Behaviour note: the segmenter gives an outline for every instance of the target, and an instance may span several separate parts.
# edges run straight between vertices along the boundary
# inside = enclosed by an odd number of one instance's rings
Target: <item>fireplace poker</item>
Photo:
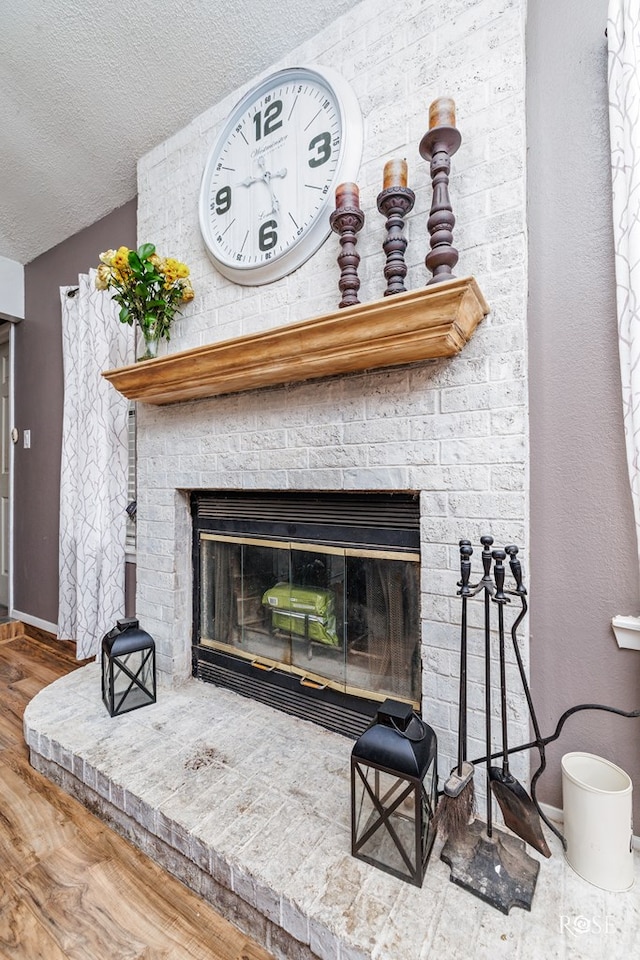
[[[519,597],[521,602],[521,612],[513,623],[511,629],[512,643],[520,677],[528,707],[531,721],[535,736],[535,744],[538,750],[540,763],[531,780],[530,792],[532,800],[541,818],[547,826],[562,842],[566,846],[564,838],[560,832],[546,816],[541,809],[536,796],[536,789],[537,781],[546,768],[546,744],[542,736],[517,638],[517,631],[528,610],[527,598],[527,591],[523,583],[522,567],[517,555],[519,551],[517,545],[507,545],[504,550],[508,555],[511,572],[515,582],[515,595]]]
[[[517,629],[527,611],[527,591],[524,586],[521,563],[517,557],[518,547],[513,544],[504,548],[510,558],[509,563],[516,586],[514,593],[521,598],[522,610],[518,617],[513,623],[511,631],[514,651],[520,676],[528,706],[536,741],[529,746],[536,746],[539,753],[540,763],[532,777],[530,790],[532,800],[541,819],[560,841],[565,849],[567,845],[565,837],[543,812],[536,796],[536,784],[546,768],[546,745],[558,739],[565,720],[574,713],[587,709],[600,710],[630,718],[640,717],[640,711],[626,711],[598,704],[581,704],[567,710],[561,717],[554,734],[549,737],[542,736],[517,640]]]
[[[491,575],[491,564],[492,560],[491,547],[494,542],[492,536],[486,535],[479,538],[483,548],[482,552],[483,574],[481,582],[484,588],[485,675],[485,722],[486,744],[486,830],[488,838],[492,838],[492,806],[490,785],[490,757],[492,752],[491,705],[491,669],[490,665],[491,653],[490,633],[491,625],[491,600],[494,590],[493,581]]]

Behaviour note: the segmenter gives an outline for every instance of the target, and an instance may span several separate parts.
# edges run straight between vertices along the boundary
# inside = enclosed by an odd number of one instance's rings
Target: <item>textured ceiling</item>
[[[0,0],[0,255],[25,263],[130,200],[136,193],[136,160],[235,88],[281,58],[354,5],[352,0],[124,0],[55,0]]]

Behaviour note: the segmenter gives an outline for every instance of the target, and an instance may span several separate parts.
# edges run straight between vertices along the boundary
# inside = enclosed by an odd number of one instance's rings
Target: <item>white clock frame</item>
[[[234,107],[206,161],[200,188],[199,207],[200,229],[208,254],[219,272],[228,279],[242,285],[252,286],[265,284],[290,274],[310,258],[326,240],[331,231],[329,219],[335,204],[335,187],[341,183],[356,180],[362,155],[363,141],[363,124],[361,110],[355,93],[341,75],[331,69],[314,65],[288,68],[269,75],[250,89]],[[327,92],[334,102],[339,116],[340,130],[340,145],[337,164],[329,183],[329,188],[311,221],[298,237],[290,241],[283,250],[259,263],[235,263],[230,256],[224,256],[216,242],[210,211],[212,184],[220,158],[240,122],[246,119],[252,106],[258,107],[264,97],[276,88],[292,82],[310,82]],[[297,128],[295,132],[298,139],[301,131]],[[295,147],[299,153],[299,139]]]

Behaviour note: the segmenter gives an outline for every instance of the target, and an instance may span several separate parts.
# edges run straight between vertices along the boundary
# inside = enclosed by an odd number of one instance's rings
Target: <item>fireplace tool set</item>
[[[546,766],[545,747],[558,739],[568,717],[584,710],[598,710],[629,718],[640,718],[640,710],[628,711],[600,704],[581,704],[570,708],[560,717],[553,735],[542,737],[516,633],[528,611],[526,590],[517,545],[492,550],[493,537],[481,536],[483,576],[476,584],[470,584],[472,547],[468,539],[459,542],[461,576],[458,593],[462,599],[457,764],[445,782],[437,813],[438,829],[447,837],[440,858],[451,867],[451,880],[506,914],[514,905],[530,910],[540,864],[525,851],[526,842],[546,858],[552,856],[542,829],[542,821],[567,849],[565,837],[544,814],[536,798],[536,785]],[[471,761],[467,760],[467,691],[468,601],[481,596],[484,605],[485,713],[486,756]],[[513,601],[519,602],[520,609],[510,628],[511,642],[535,737],[533,741],[513,747],[508,744],[507,710],[505,606]],[[492,648],[492,616],[497,615],[501,744],[497,753],[493,748],[491,680]],[[510,771],[509,756],[533,748],[538,750],[540,762],[532,777],[529,794]],[[486,824],[472,818],[475,768],[485,764],[487,785]],[[492,798],[498,803],[505,824],[515,836],[494,828]],[[515,587],[505,590],[505,561],[507,557]]]
[[[451,867],[451,880],[507,914],[513,905],[530,909],[540,864],[525,851],[525,841],[546,857],[551,856],[542,829],[540,812],[535,802],[510,770],[508,736],[507,707],[505,607],[513,598],[520,603],[520,610],[511,627],[511,641],[530,712],[535,716],[526,674],[518,646],[517,631],[527,612],[526,595],[517,545],[492,550],[493,538],[485,535],[481,538],[483,575],[477,584],[470,584],[472,547],[469,540],[460,541],[461,577],[458,594],[462,601],[460,660],[458,751],[457,764],[446,781],[438,815],[440,830],[448,836],[440,857]],[[487,801],[486,824],[472,818],[475,764],[467,760],[467,609],[469,601],[475,597],[482,598],[484,607],[485,716]],[[493,750],[491,679],[492,675],[492,622],[497,621],[500,703],[500,749],[497,756]],[[499,806],[505,824],[516,837],[494,827],[492,805],[493,797]],[[505,561],[507,557],[515,585],[515,589],[505,589]],[[495,756],[501,759],[500,765],[494,765]],[[537,717],[534,722],[534,730],[538,730]]]

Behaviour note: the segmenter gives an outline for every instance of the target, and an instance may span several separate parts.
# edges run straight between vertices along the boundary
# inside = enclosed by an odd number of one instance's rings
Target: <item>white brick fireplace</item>
[[[480,535],[489,531],[498,544],[519,543],[526,572],[528,503],[526,341],[527,262],[526,255],[524,92],[524,0],[401,0],[391,9],[379,0],[366,0],[267,72],[300,63],[333,66],[349,81],[358,96],[365,122],[364,155],[358,179],[366,223],[359,235],[361,302],[379,299],[384,291],[384,221],[375,207],[386,159],[406,156],[416,204],[407,221],[408,290],[424,286],[429,276],[423,263],[428,248],[427,217],[432,195],[428,168],[417,147],[427,128],[429,103],[438,96],[454,97],[463,145],[452,161],[451,196],[457,222],[453,240],[461,255],[455,274],[475,277],[492,311],[458,357],[160,407],[138,405],[138,501],[137,616],[156,641],[161,678],[176,685],[191,676],[191,524],[187,493],[193,489],[320,491],[391,490],[420,491],[423,714],[438,732],[442,773],[455,755],[459,599],[455,596],[459,569],[458,540],[466,536],[474,542],[477,571]],[[196,296],[174,328],[169,352],[283,326],[337,308],[337,238],[333,235],[310,260],[290,276],[262,287],[241,287],[222,278],[208,260],[198,228],[198,190],[207,154],[243,87],[144,157],[139,164],[139,242],[154,242],[160,253],[179,257],[190,265]],[[481,708],[483,669],[478,635],[471,646],[470,704]],[[528,739],[521,697],[510,696],[513,737]],[[480,714],[470,724],[474,750],[484,751]]]

